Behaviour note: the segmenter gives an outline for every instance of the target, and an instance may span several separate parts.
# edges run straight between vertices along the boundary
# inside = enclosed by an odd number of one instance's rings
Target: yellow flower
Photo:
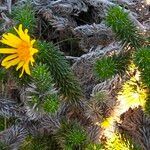
[[[39,51],[33,47],[33,43],[34,45],[35,40],[31,40],[29,34],[28,36],[28,31],[26,28],[23,32],[22,25],[20,24],[18,29],[14,28],[17,33],[19,36],[19,37],[11,33],[6,33],[2,35],[2,40],[0,40],[0,42],[7,45],[11,47],[12,48],[0,48],[0,53],[6,54],[10,54],[10,55],[3,59],[2,63],[0,64],[3,66],[7,69],[12,66],[13,66],[17,65],[16,70],[19,70],[22,66],[22,70],[21,73],[19,77],[21,77],[23,75],[24,71],[29,75],[30,75],[29,63],[31,63],[32,66],[34,61],[33,55]]]

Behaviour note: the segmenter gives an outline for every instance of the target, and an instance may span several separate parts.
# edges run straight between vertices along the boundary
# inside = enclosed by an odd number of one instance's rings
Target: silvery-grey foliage
[[[65,102],[63,103],[62,103],[58,109],[58,110],[56,114],[59,118],[60,117],[65,116],[69,108],[69,104]]]
[[[80,44],[83,49],[85,49],[85,51],[89,51],[87,50],[93,46],[96,46],[97,48],[98,45],[107,46],[111,43],[113,42],[114,35],[111,30],[111,29],[107,27],[104,23],[102,23],[100,24],[84,25],[76,27],[75,29],[74,27],[74,34],[79,37],[81,38]]]
[[[98,8],[102,6],[102,5],[105,6],[112,6],[116,5],[112,2],[110,1],[112,0],[84,0],[85,2],[93,6]]]
[[[121,116],[122,125],[121,123],[119,126],[119,128],[124,131],[126,131],[126,133],[130,135],[134,140],[138,141],[143,150],[148,150],[150,147],[150,120],[149,116],[145,115],[142,109],[139,107],[140,108],[131,109],[131,108]]]
[[[53,2],[51,6],[51,10],[52,9],[54,13],[59,14],[65,15],[66,14],[78,15],[79,13],[83,11],[84,12],[86,12],[88,8],[85,3],[81,0],[61,0],[59,1]]]
[[[78,15],[81,11],[85,11],[85,12],[87,11],[87,7],[85,3],[81,0],[56,0],[58,1],[49,0],[43,1],[37,0],[32,1],[38,6],[39,6],[51,9],[54,13],[54,14],[61,15],[59,14],[64,15],[69,14]]]
[[[44,131],[44,130],[49,133],[55,134],[58,129],[59,129],[61,125],[60,124],[60,118],[57,116],[51,116],[45,115],[38,121],[40,121],[40,125],[42,130]]]
[[[24,140],[28,134],[28,132],[25,127],[24,124],[16,124],[11,127],[2,132],[0,132],[0,141],[5,143],[6,145],[7,147],[8,145],[8,149],[13,150],[13,149],[17,149]]]
[[[147,6],[145,5],[144,1],[134,0],[123,0],[119,1],[109,0],[47,0],[43,1],[37,0],[32,0],[33,4],[40,14],[42,14],[45,19],[50,22],[50,23],[56,31],[59,31],[64,34],[64,38],[68,33],[74,35],[74,37],[80,37],[75,35],[78,34],[82,37],[79,42],[78,45],[81,49],[82,51],[87,52],[94,46],[94,48],[95,48],[100,45],[104,47],[109,45],[109,44],[113,42],[112,37],[113,36],[111,30],[106,26],[104,26],[105,29],[104,31],[103,29],[102,23],[104,25],[103,20],[107,14],[107,9],[112,6],[114,6],[120,3],[120,7],[124,5],[128,9],[123,10],[129,13],[129,17],[132,19],[135,24],[142,32],[146,30],[149,27],[144,26],[140,21],[139,23],[139,19],[145,20],[145,16],[149,17],[149,10]],[[60,40],[65,40],[61,38],[60,38]]]
[[[101,131],[100,127],[97,125],[92,125],[94,126],[90,126],[87,130],[89,137],[92,142],[99,142]]]
[[[20,107],[17,103],[12,100],[6,99],[4,98],[3,100],[1,97],[0,102],[0,115],[4,116],[5,117],[23,117],[26,113],[25,109],[22,109],[22,107]]]
[[[71,27],[72,28],[77,26],[75,21],[70,17],[70,18],[61,17],[53,16],[53,17],[50,21],[52,26],[55,28],[57,29],[55,30],[61,31],[65,30]]]
[[[48,134],[56,133],[60,126],[59,118],[57,116],[39,115],[35,112],[29,114],[29,112],[22,117],[18,118],[18,121],[11,127],[1,132],[0,133],[0,141],[2,142],[12,150],[19,147],[22,143],[26,137],[27,135],[38,136],[39,134],[42,135],[45,133]],[[12,113],[14,113],[13,110],[12,111],[11,109]],[[31,113],[31,110],[30,111]]]

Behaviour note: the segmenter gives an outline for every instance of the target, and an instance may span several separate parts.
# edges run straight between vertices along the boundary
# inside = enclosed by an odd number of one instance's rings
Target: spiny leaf
[[[128,13],[124,11],[124,10],[119,7],[115,6],[117,7],[113,7],[109,8],[108,13],[106,17],[106,21],[107,25],[111,27],[114,32],[115,34],[116,32],[116,36],[122,43],[123,44],[131,44],[129,45],[136,48],[140,47],[142,39],[141,35],[138,32],[136,27],[133,22],[129,19]]]
[[[50,113],[54,113],[58,110],[59,106],[59,104],[58,97],[55,95],[50,96],[46,97],[44,101],[45,101],[43,105],[43,107],[45,111]]]
[[[23,26],[23,27],[28,29],[30,33],[33,33],[34,32],[35,24],[36,24],[35,11],[33,7],[32,6],[31,2],[27,1],[26,3],[22,5],[18,5],[14,7],[13,8],[12,15],[13,19],[17,22],[15,23],[22,24]]]
[[[61,146],[63,148],[70,148],[72,149],[81,147],[85,144],[86,144],[87,139],[87,135],[83,127],[76,122],[62,122],[61,127],[58,132],[56,137],[59,141],[58,142]]]
[[[94,67],[96,73],[99,78],[103,79],[107,79],[113,76],[113,74],[114,76],[116,72],[116,68],[115,64],[116,65],[114,61],[111,57],[104,57],[96,61],[95,66],[94,65],[95,69]]]
[[[82,94],[81,91],[80,87],[71,70],[69,65],[65,59],[65,58],[60,51],[57,50],[52,43],[40,42],[39,43],[38,41],[37,46],[39,50],[39,53],[37,61],[39,60],[40,61],[43,63],[47,64],[47,66],[48,66],[52,76],[54,80],[53,80],[56,84],[57,87],[60,88],[60,92],[66,99],[67,97],[68,102],[78,102]]]

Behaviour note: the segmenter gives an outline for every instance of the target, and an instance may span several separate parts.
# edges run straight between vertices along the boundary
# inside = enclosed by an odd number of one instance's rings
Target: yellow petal
[[[26,63],[24,66],[25,71],[28,75],[32,74],[30,72],[29,66],[29,63]]]
[[[20,46],[21,40],[22,39],[20,39],[15,35],[11,33],[6,33],[8,34],[3,34],[3,39],[2,37],[1,43],[2,43],[15,48],[18,48],[19,44]]]
[[[38,50],[34,48],[31,48],[30,52],[32,56],[33,54],[38,52]]]
[[[31,62],[35,62],[34,58],[31,56],[30,60]]]
[[[18,30],[15,28],[14,28],[18,34],[20,38],[24,41],[29,43],[30,41],[30,36],[28,35],[28,31],[29,30],[25,29],[25,33],[24,31],[23,33],[22,24],[20,24]]]
[[[101,127],[105,128],[109,128],[112,124],[114,120],[113,117],[108,117],[110,118],[106,118],[101,124]]]
[[[17,53],[17,49],[9,48],[0,48],[0,53],[6,54]]]
[[[8,61],[4,62],[2,60],[2,66],[3,66],[7,69],[10,67],[15,65],[19,63],[20,59],[18,58]]]
[[[21,78],[24,72],[24,68],[22,68],[22,71],[20,75],[19,74],[19,78]]]
[[[6,57],[3,59],[3,63],[7,61],[9,61],[19,56],[16,54],[12,54],[14,55],[10,55]]]
[[[17,30],[14,26],[15,31],[17,32],[20,37],[21,39],[21,37],[24,33],[22,29],[22,24],[20,24]]]
[[[31,56],[30,61],[30,62],[33,67],[33,64],[35,61],[33,57],[34,56]]]
[[[19,62],[17,68],[16,67],[17,72],[24,64],[24,61],[20,61],[22,62]]]
[[[34,44],[36,40],[32,39],[34,40],[31,40],[31,46],[33,46],[33,44]]]
[[[28,29],[25,29],[25,34],[28,34]]]

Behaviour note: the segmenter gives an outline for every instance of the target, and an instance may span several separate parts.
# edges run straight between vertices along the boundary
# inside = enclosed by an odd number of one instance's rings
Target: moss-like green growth
[[[111,7],[108,11],[108,13],[106,17],[106,22],[108,26],[110,26],[116,35],[116,36],[122,43],[123,44],[130,44],[130,46],[132,46],[136,48],[140,47],[140,44],[142,40],[141,35],[139,35],[136,27],[133,22],[129,19],[128,13],[124,11],[124,10],[119,7]]]
[[[126,71],[128,67],[131,62],[131,54],[130,52],[127,52],[123,53],[115,54],[113,55],[108,57],[104,57],[100,59],[97,60],[94,66],[95,71],[97,76],[101,79],[106,79],[110,78],[116,74],[119,73],[117,74],[122,74]]]
[[[137,50],[134,56],[134,61],[135,63],[138,67],[141,72],[141,77],[143,82],[146,86],[150,87],[150,77],[149,79],[150,75],[150,49],[149,47],[146,47],[138,49],[138,52]]]
[[[135,52],[134,59],[135,64],[139,67],[140,71],[142,71],[146,69],[149,69],[150,71],[150,48],[149,47],[145,47],[143,48],[137,49],[139,50]]]
[[[125,72],[128,68],[129,64],[131,64],[131,53],[129,52],[125,52],[123,53],[119,53],[117,56],[115,53],[112,57],[116,65],[116,67],[117,73],[121,74],[125,73]]]
[[[141,72],[141,78],[144,84],[148,87],[150,87],[150,69],[146,68],[148,69],[145,69],[145,70]]]
[[[96,61],[94,68],[95,71],[97,76],[101,79],[107,79],[113,76],[114,74],[115,76],[116,70],[116,65],[114,60],[110,57],[103,57],[103,58]]]
[[[73,122],[67,123],[68,122],[63,122],[61,125],[61,127],[58,132],[56,137],[58,141],[58,142],[61,146],[62,148],[67,149],[76,150],[74,149],[79,149],[83,147],[88,143],[86,143],[87,141],[87,135],[85,131],[82,126],[76,123],[77,122]]]
[[[56,47],[51,43],[43,42],[37,42],[37,46],[39,51],[37,61],[40,61],[48,66],[54,81],[59,89],[61,94],[71,103],[77,103],[82,95],[80,87],[72,72],[68,63],[65,58],[60,51],[58,51]]]
[[[59,106],[59,104],[58,97],[55,95],[51,95],[53,96],[49,96],[44,99],[45,103],[44,101],[43,107],[45,111],[50,113],[54,113],[58,110]]]
[[[34,67],[31,74],[33,82],[34,83],[36,87],[36,91],[40,93],[38,94],[43,94],[47,92],[52,90],[52,79],[51,74],[48,69],[48,67],[44,64],[39,63],[39,64]]]
[[[83,130],[76,128],[73,129],[69,131],[68,132],[66,135],[66,140],[67,144],[73,146],[82,144],[85,140],[86,138],[86,136]]]
[[[36,107],[41,109],[41,108],[48,112],[53,112],[57,110],[58,106],[58,99],[56,99],[57,95],[56,96],[56,91],[54,90],[52,82],[52,78],[47,66],[44,64],[38,63],[40,64],[36,64],[34,68],[32,68],[31,75],[31,82],[32,80],[31,90],[29,90],[30,97],[31,95],[32,97],[30,101],[29,100],[29,105],[32,106],[36,106]],[[55,92],[55,97],[54,95]]]

